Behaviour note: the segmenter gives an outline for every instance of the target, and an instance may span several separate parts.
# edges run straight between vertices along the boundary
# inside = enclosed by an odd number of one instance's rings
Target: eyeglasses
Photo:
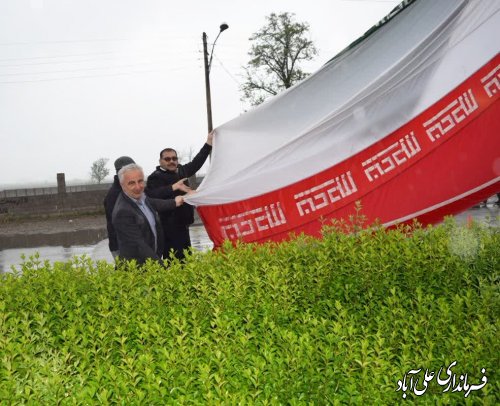
[[[178,157],[176,156],[172,156],[174,157],[163,157],[161,158],[167,162],[174,161],[174,162],[178,161]]]

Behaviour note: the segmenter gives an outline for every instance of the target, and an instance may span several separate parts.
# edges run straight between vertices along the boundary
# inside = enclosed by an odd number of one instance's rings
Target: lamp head
[[[228,24],[226,23],[222,23],[220,26],[220,32],[222,32],[229,28]]]

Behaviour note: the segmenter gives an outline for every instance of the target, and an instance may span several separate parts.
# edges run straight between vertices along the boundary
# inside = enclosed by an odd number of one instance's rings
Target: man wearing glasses
[[[206,142],[198,153],[191,162],[183,165],[179,164],[177,153],[173,148],[165,148],[160,153],[159,165],[153,173],[147,178],[146,194],[150,197],[164,199],[171,199],[185,194],[191,190],[189,183],[187,179],[195,174],[203,166],[211,151],[214,130],[207,137]],[[194,222],[194,208],[188,204],[183,204],[172,211],[160,213],[160,218],[164,235],[164,243],[163,258],[168,259],[172,250],[176,258],[182,260],[184,257],[184,249],[191,247],[191,242],[189,232],[189,225]]]

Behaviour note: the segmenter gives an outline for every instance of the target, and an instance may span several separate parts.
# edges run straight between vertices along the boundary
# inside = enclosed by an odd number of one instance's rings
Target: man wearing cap
[[[118,175],[117,175],[121,168],[127,165],[136,163],[130,156],[121,156],[115,160],[114,165],[116,172],[112,185],[108,191],[103,202],[105,211],[109,244],[109,248],[114,259],[119,254],[117,237],[112,221],[112,214],[117,199],[122,190],[119,180]],[[188,190],[181,180],[180,185],[176,184],[172,186],[183,190],[187,192]],[[165,198],[174,198],[173,192]]]

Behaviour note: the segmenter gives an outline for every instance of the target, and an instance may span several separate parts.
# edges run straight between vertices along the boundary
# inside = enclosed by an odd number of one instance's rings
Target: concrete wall
[[[59,215],[69,213],[75,214],[96,213],[104,213],[103,202],[105,196],[111,184],[73,186],[69,187],[62,183],[64,179],[58,179],[59,183],[59,188],[51,188],[50,194],[44,194],[45,188],[22,189],[7,191],[1,191],[0,196],[0,223],[3,219],[22,218],[32,218]],[[201,222],[195,210],[195,224],[201,224]],[[198,186],[202,179],[197,179],[196,186]]]
[[[87,191],[101,190],[107,191],[110,187],[112,183],[104,183],[100,184],[78,185],[66,186],[64,190],[59,187],[60,186],[50,187],[28,188],[0,190],[0,200],[5,198],[18,197],[31,196],[50,195],[54,195],[60,193],[69,193]]]
[[[0,220],[4,217],[28,217],[59,214],[80,212],[83,213],[103,212],[103,200],[108,190],[95,190],[93,191],[88,191],[32,196],[25,196],[0,198]]]

